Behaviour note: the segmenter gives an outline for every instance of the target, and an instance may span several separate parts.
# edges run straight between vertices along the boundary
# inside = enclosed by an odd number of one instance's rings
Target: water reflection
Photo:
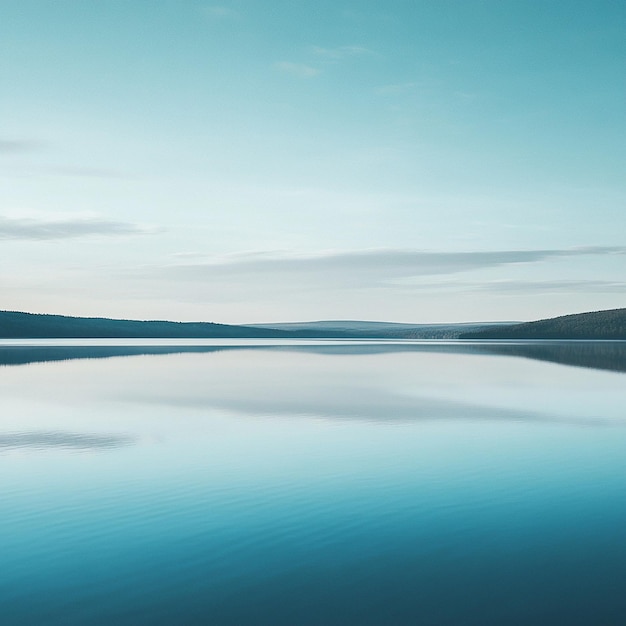
[[[59,431],[32,431],[28,432],[20,432],[0,433],[0,452],[10,450],[34,450],[39,451],[55,449],[70,451],[88,451],[114,449],[130,445],[134,442],[134,438],[126,435],[112,434],[97,434]]]
[[[32,368],[6,368],[0,379],[0,393],[7,408],[2,424],[4,431],[18,432],[46,430],[82,432],[85,424],[80,414],[89,415],[90,431],[106,437],[113,431],[128,432],[133,420],[141,433],[166,423],[168,432],[185,426],[166,415],[197,415],[199,419],[216,414],[245,418],[315,419],[392,424],[430,421],[551,423],[601,426],[626,424],[621,406],[624,399],[620,376],[603,372],[554,366],[552,359],[605,358],[616,367],[621,366],[619,349],[626,344],[535,345],[450,343],[390,344],[367,343],[350,345],[194,346],[15,346],[3,350],[22,363],[31,358],[64,360],[50,365],[32,360]],[[33,389],[38,391],[29,409],[33,422],[25,424],[23,396]],[[13,397],[21,413],[19,420],[10,417]],[[144,416],[140,425],[128,415]],[[98,413],[97,423],[90,419]]]
[[[240,350],[255,350],[290,351],[331,355],[362,355],[417,352],[465,354],[488,354],[526,358],[565,365],[620,372],[626,372],[626,341],[490,341],[484,342],[462,341],[405,342],[387,343],[373,341],[365,343],[325,343],[302,345],[295,345],[287,343],[268,345],[247,344],[243,342],[231,345],[138,345],[126,346],[104,345],[43,346],[39,345],[0,345],[0,366],[7,366],[54,361],[62,361],[78,359],[98,359],[116,357],[193,353],[205,353]]]
[[[26,365],[26,364],[56,361],[66,361],[78,359],[98,359],[116,357],[204,352],[212,352],[227,349],[229,347],[207,346],[162,346],[156,345],[134,346],[95,346],[83,345],[61,346],[31,345],[0,345],[0,366]]]
[[[485,353],[523,357],[566,365],[622,372],[626,372],[626,341],[611,341],[547,342],[536,341],[524,343],[510,344],[496,342],[476,347]]]
[[[554,365],[551,357],[573,360],[606,358],[608,344],[430,343],[369,343],[355,345],[243,346],[4,346],[0,351],[6,366],[0,370],[0,555],[0,591],[4,624],[77,624],[225,624],[248,625],[421,624],[619,624],[626,608],[620,580],[625,580],[626,392],[619,351],[608,359],[615,372]],[[600,424],[616,428],[580,428]]]

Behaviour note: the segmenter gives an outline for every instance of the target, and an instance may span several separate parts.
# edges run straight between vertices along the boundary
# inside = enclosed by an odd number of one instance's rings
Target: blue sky
[[[180,0],[0,0],[0,308],[67,314],[230,322],[234,323],[323,319],[376,319],[414,322],[531,319],[573,312],[626,306],[626,39],[626,4],[620,1],[460,0],[322,1],[242,0],[217,4]]]

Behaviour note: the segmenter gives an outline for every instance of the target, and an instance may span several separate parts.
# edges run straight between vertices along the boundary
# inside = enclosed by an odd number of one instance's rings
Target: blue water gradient
[[[511,354],[412,350],[375,352],[290,350],[268,348],[48,361],[0,368],[0,555],[0,601],[3,624],[623,624],[626,604],[626,377],[619,371],[573,367]]]

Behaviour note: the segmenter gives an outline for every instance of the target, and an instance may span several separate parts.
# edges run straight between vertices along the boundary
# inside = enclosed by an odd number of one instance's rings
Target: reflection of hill
[[[130,356],[172,354],[186,352],[212,352],[222,350],[223,346],[36,346],[26,345],[24,346],[0,346],[0,366],[15,365],[53,361],[64,361],[78,359],[93,359]]]
[[[553,341],[503,342],[495,341],[483,342],[466,342],[462,341],[439,343],[435,341],[421,344],[403,343],[391,344],[335,345],[293,348],[300,350],[308,350],[326,354],[368,354],[411,351],[464,354],[488,354],[528,358],[565,365],[622,372],[626,372],[626,341]]]
[[[392,343],[378,342],[356,343],[327,343],[296,345],[287,343],[271,345],[200,345],[166,346],[151,345],[135,346],[37,346],[33,345],[11,346],[0,346],[0,366],[20,365],[24,364],[79,359],[93,359],[145,355],[158,355],[188,353],[205,353],[238,350],[284,350],[337,356],[360,355],[370,355],[400,352],[420,352],[466,354],[488,354],[528,358],[566,365],[622,372],[626,372],[626,341],[536,341],[502,342],[498,341],[476,342],[430,342],[416,343],[399,341]]]
[[[604,341],[564,342],[536,341],[527,343],[509,344],[495,342],[478,346],[479,350],[484,353],[522,357],[557,363],[566,365],[622,372],[626,372],[626,341]]]

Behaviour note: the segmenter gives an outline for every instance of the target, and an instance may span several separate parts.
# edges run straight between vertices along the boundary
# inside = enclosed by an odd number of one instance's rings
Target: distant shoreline
[[[64,316],[0,310],[0,339],[260,339],[281,339],[285,340],[310,339],[431,339],[452,340],[456,339],[491,340],[496,339],[525,340],[626,340],[626,308],[569,315],[526,323],[506,322],[487,322],[447,324],[417,324],[363,321],[330,321],[244,325],[232,325],[207,322],[178,322],[154,320],[131,320]]]

